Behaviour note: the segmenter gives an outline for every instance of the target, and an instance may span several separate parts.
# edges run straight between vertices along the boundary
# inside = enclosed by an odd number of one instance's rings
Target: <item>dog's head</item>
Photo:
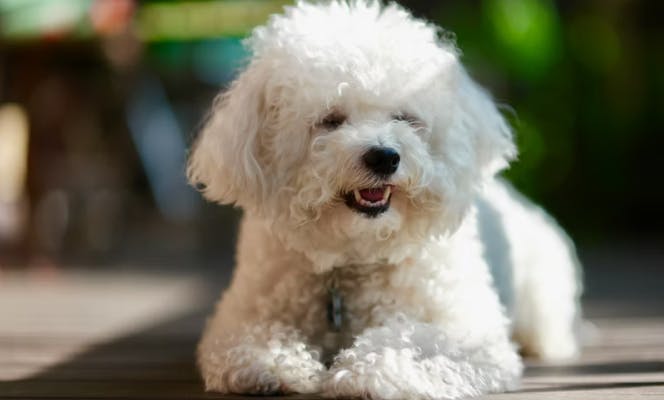
[[[308,252],[319,250],[328,254],[346,252],[349,262],[368,261],[402,252],[398,244],[414,243],[425,235],[454,231],[483,181],[505,166],[515,152],[511,132],[488,94],[470,79],[460,63],[453,44],[439,38],[438,28],[416,19],[397,5],[382,6],[376,2],[332,2],[321,5],[301,3],[270,19],[268,25],[255,29],[248,42],[254,58],[229,89],[217,98],[208,121],[193,148],[188,167],[190,181],[204,185],[203,193],[208,199],[222,203],[234,203],[274,224],[275,230],[293,246]]]

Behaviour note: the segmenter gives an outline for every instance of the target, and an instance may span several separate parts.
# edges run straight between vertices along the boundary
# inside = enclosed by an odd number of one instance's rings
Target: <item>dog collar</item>
[[[329,274],[326,280],[326,284],[325,284],[328,296],[327,299],[327,317],[329,325],[334,332],[340,332],[343,324],[343,298],[339,289],[339,279],[335,268]]]

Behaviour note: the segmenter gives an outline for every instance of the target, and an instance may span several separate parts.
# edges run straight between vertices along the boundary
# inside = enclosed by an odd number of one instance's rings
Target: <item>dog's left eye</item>
[[[409,124],[414,126],[423,125],[422,121],[420,119],[413,115],[408,113],[402,112],[398,112],[400,113],[393,114],[392,117],[393,120],[398,121],[405,122]]]
[[[336,111],[329,114],[318,123],[319,126],[325,129],[329,130],[333,130],[338,128],[345,123],[347,119],[346,115],[343,114],[337,111]]]

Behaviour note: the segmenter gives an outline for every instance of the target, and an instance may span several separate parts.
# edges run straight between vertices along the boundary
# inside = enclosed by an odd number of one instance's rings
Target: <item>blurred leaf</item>
[[[504,54],[508,67],[524,77],[536,80],[544,77],[558,57],[560,50],[560,26],[557,11],[551,1],[545,0],[485,0],[483,10],[499,48]]]

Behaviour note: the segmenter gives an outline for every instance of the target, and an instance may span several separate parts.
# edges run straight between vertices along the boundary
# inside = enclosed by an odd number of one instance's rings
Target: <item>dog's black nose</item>
[[[373,146],[362,157],[364,163],[366,167],[377,174],[384,175],[392,175],[397,169],[400,161],[400,157],[396,150],[388,147],[378,146]]]

